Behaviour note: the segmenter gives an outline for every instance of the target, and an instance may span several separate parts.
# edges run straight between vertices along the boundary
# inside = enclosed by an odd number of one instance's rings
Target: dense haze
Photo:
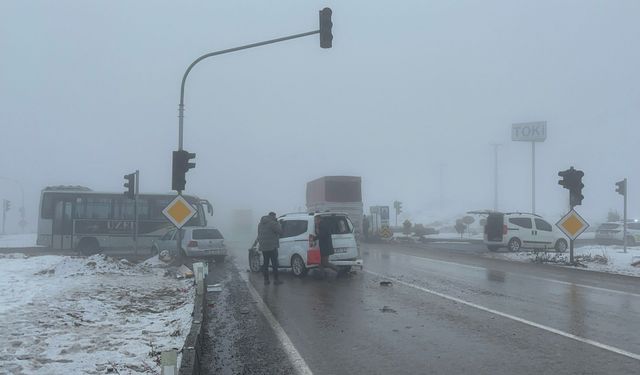
[[[605,220],[608,209],[622,210],[622,198],[615,193],[615,181],[629,177],[629,217],[640,217],[640,171],[637,167],[640,112],[640,51],[638,47],[640,1],[441,1],[437,2],[217,1],[3,1],[0,5],[0,76],[1,176],[23,182],[29,232],[35,230],[39,192],[46,185],[79,184],[103,191],[123,191],[123,174],[140,169],[142,192],[169,192],[171,185],[171,151],[177,148],[177,108],[181,75],[193,60],[206,52],[317,29],[319,8],[332,6],[334,43],[330,51],[319,48],[318,35],[205,60],[192,71],[186,88],[185,149],[197,153],[197,167],[187,174],[187,192],[212,200],[219,224],[232,208],[252,208],[257,215],[268,210],[283,212],[304,208],[305,182],[324,175],[362,175],[365,206],[403,201],[407,217],[418,220],[453,216],[472,209],[493,208],[493,143],[500,143],[500,210],[531,210],[531,145],[510,141],[511,123],[541,120],[548,121],[548,140],[537,147],[537,209],[553,221],[566,210],[568,193],[557,184],[557,172],[572,165],[585,171],[584,203],[578,210],[592,221]],[[17,184],[0,178],[0,198],[12,199],[6,230],[16,232],[20,194]],[[440,170],[443,176],[444,213],[440,209]]]

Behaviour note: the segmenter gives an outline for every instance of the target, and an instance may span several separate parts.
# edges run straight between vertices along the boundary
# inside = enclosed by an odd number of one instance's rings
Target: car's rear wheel
[[[250,251],[249,254],[249,266],[251,271],[254,272],[258,272],[261,270],[260,257],[260,253],[257,251]]]
[[[487,246],[489,251],[497,251],[499,248],[499,246],[491,245],[489,245]]]
[[[565,252],[567,249],[568,245],[565,239],[560,239],[558,240],[557,240],[554,247],[557,252]]]
[[[291,265],[293,274],[298,277],[303,277],[307,275],[308,270],[301,256],[297,254],[296,254],[292,257],[291,261]]]
[[[521,241],[517,238],[513,237],[515,238],[510,239],[507,246],[510,252],[516,252],[520,250],[521,248]]]
[[[352,266],[338,266],[339,273],[342,274],[346,274],[350,272],[352,268]]]

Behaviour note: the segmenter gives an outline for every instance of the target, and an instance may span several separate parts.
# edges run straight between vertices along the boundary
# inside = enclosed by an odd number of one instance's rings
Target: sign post
[[[627,186],[627,177],[625,179],[616,183],[617,189],[616,187],[616,192],[623,195],[624,201],[623,227],[623,245],[624,253],[628,252],[627,251],[627,195],[628,191]]]
[[[556,225],[570,240],[570,263],[574,265],[574,243],[575,239],[587,229],[589,225],[572,207],[571,210],[556,223]]]
[[[547,135],[547,124],[545,120],[536,122],[518,123],[512,124],[512,141],[520,141],[531,142],[532,152],[532,213],[536,213],[535,204],[535,146],[536,142],[545,142]]]
[[[162,212],[174,225],[178,229],[177,238],[177,250],[180,255],[181,241],[182,238],[180,229],[197,213],[197,210],[182,197],[182,195],[177,195],[172,202],[171,201]]]

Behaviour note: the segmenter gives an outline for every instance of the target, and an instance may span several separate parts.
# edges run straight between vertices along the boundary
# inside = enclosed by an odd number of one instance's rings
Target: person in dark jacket
[[[268,268],[271,261],[275,285],[283,283],[278,279],[278,257],[279,239],[282,233],[282,229],[280,224],[278,221],[274,212],[271,212],[267,215],[262,217],[258,227],[258,236],[253,245],[254,248],[259,242],[259,248],[263,255],[263,263],[262,270],[264,277],[264,284],[266,285],[270,284]]]
[[[329,261],[329,256],[334,254],[334,250],[332,240],[332,233],[331,222],[319,215],[316,215],[314,219],[316,228],[316,240],[317,238],[321,256],[321,261],[319,268],[323,276],[325,275],[325,268],[329,268],[339,274],[339,271],[337,267]]]

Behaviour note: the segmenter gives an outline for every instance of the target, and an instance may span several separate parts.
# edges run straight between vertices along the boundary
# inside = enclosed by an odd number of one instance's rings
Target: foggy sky
[[[537,146],[537,210],[554,221],[566,211],[568,192],[557,185],[557,172],[570,166],[584,170],[584,203],[578,210],[591,220],[603,220],[610,208],[622,212],[622,198],[615,193],[615,181],[629,177],[629,217],[640,217],[640,171],[637,166],[640,113],[640,54],[638,47],[640,1],[414,1],[410,2],[328,1],[4,1],[0,3],[0,78],[1,176],[23,181],[29,229],[34,232],[40,190],[46,185],[78,184],[102,191],[123,191],[124,174],[140,169],[142,192],[169,192],[171,185],[171,151],[177,148],[177,109],[181,76],[192,61],[206,52],[317,29],[318,10],[327,5],[333,8],[333,49],[322,50],[315,36],[213,58],[200,63],[190,74],[186,89],[185,150],[197,153],[197,167],[187,174],[187,192],[212,200],[220,224],[231,208],[252,208],[257,216],[271,209],[281,213],[304,208],[305,182],[324,175],[362,175],[365,205],[391,205],[395,199],[404,202],[406,217],[414,219],[457,215],[467,210],[493,208],[493,143],[500,143],[500,209],[531,211],[531,145],[510,140],[511,123],[542,120],[548,121],[548,140]],[[0,197],[14,201],[6,229],[16,230],[20,194],[15,185],[0,178]],[[442,167],[445,210],[440,213],[440,172]]]

